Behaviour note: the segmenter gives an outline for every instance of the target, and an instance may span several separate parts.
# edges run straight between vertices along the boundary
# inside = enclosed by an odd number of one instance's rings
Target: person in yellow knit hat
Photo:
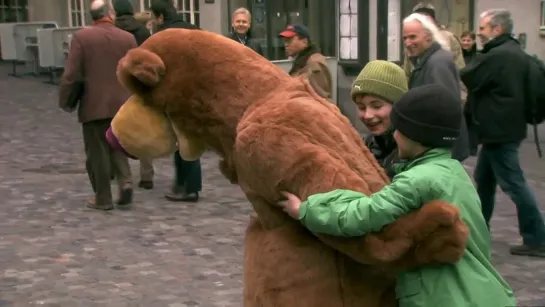
[[[365,144],[371,151],[377,160],[391,178],[393,175],[393,171],[392,167],[397,158],[397,147],[393,137],[393,131],[390,120],[390,113],[392,109],[392,104],[401,98],[408,90],[408,83],[402,68],[395,64],[387,61],[380,60],[376,60],[368,63],[359,74],[353,84],[351,90],[351,96],[354,103],[356,104],[359,118],[369,131],[369,133],[364,140]]]

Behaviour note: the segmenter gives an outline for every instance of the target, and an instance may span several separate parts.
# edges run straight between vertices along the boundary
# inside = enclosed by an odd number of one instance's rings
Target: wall
[[[532,54],[537,54],[540,58],[545,58],[545,38],[541,38],[539,35],[540,17],[540,6],[541,0],[522,0],[518,1],[506,0],[476,0],[475,21],[475,28],[478,29],[479,23],[479,15],[486,10],[496,8],[503,8],[511,11],[514,21],[514,31],[517,37],[519,33],[527,33],[527,51]]]
[[[226,34],[229,32],[228,28],[228,24],[226,21],[228,14],[228,1],[224,0],[216,0],[214,4],[206,3],[205,4],[205,0],[199,0],[200,24],[201,28],[205,30],[213,32],[222,34]]]
[[[68,9],[66,0],[28,0],[28,12],[30,21],[56,21],[61,27],[68,26]]]

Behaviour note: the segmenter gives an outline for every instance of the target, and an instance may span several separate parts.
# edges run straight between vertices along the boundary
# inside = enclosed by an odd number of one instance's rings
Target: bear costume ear
[[[171,154],[177,149],[184,160],[196,160],[203,154],[206,149],[205,143],[201,139],[192,137],[179,130],[164,113],[160,112],[149,103],[145,103],[145,99],[151,99],[149,93],[157,87],[165,75],[165,65],[162,59],[156,54],[149,50],[141,48],[131,49],[119,62],[117,69],[117,77],[121,84],[133,94],[119,110],[111,123],[111,127],[107,133],[108,141],[112,147],[123,152],[130,157],[153,159]]]
[[[146,49],[140,48],[136,48],[131,50],[119,61],[117,69],[117,77],[121,84],[131,92],[135,94],[141,94],[144,90],[156,86],[162,79],[165,73],[165,66],[161,58],[156,54]]]
[[[112,121],[111,126],[107,133],[107,139],[111,146],[131,157],[153,159],[169,155],[176,151],[177,147],[177,136],[169,119],[164,115],[145,103],[144,100],[137,95],[133,95],[121,107]]]

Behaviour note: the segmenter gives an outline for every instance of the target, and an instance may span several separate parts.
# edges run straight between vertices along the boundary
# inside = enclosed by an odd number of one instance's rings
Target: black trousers
[[[132,184],[132,177],[130,168],[127,157],[120,152],[112,150],[106,139],[106,130],[110,127],[111,119],[104,119],[83,123],[82,125],[84,145],[86,156],[86,170],[95,195],[95,200],[98,205],[105,205],[112,204],[112,198],[110,182],[110,175],[113,173],[118,182],[120,189],[126,188],[130,188]]]
[[[175,185],[179,188],[183,187],[186,193],[196,193],[202,191],[202,174],[200,160],[193,161],[189,161],[183,160],[178,151],[174,154],[175,176]]]

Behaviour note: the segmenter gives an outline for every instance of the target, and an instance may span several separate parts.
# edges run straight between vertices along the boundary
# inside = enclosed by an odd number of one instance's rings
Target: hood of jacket
[[[164,17],[164,21],[163,24],[158,27],[159,31],[170,28],[175,28],[194,29],[199,29],[198,27],[192,24],[185,21],[184,21],[183,17],[177,14],[168,14],[170,15]]]
[[[129,32],[134,32],[139,29],[142,25],[135,19],[133,15],[120,15],[122,16],[117,16],[115,20],[115,25],[119,28]]]

